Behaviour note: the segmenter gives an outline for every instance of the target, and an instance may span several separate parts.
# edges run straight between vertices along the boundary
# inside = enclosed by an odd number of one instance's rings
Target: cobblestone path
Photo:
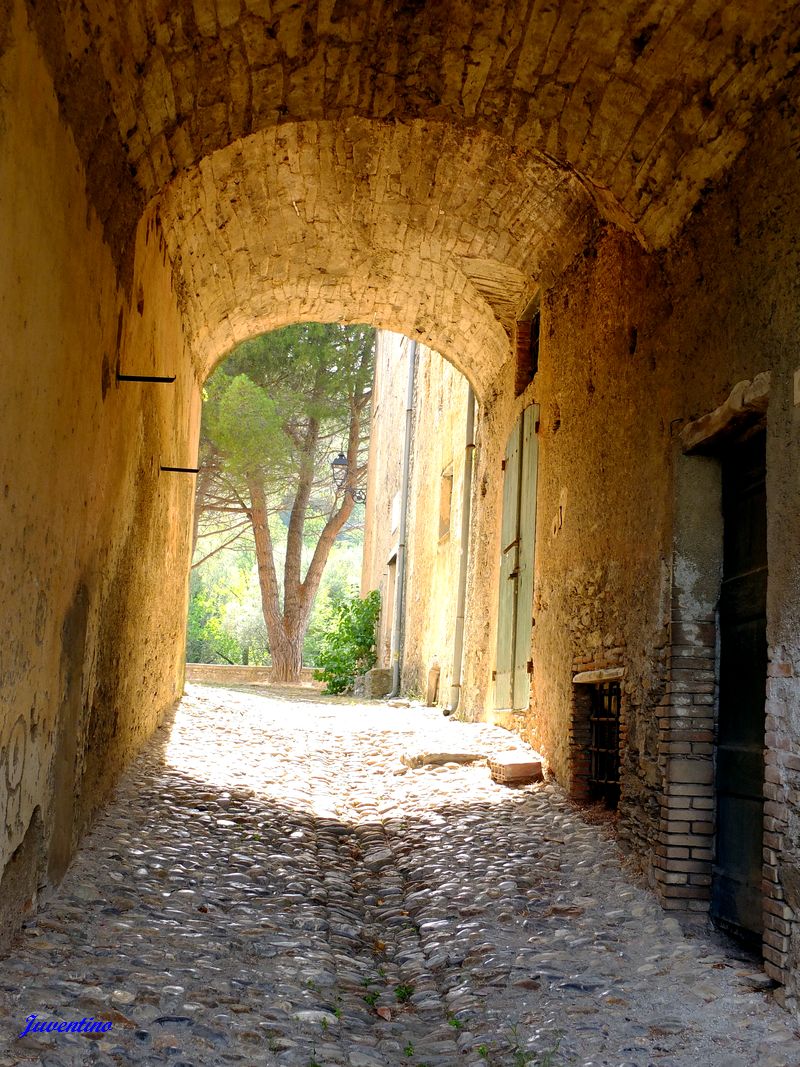
[[[373,1067],[408,1065],[648,1065],[758,1067],[800,1065],[800,1043],[792,1020],[758,986],[766,984],[759,970],[703,937],[687,937],[625,869],[607,831],[583,822],[552,785],[510,789],[492,784],[485,765],[400,771],[399,755],[412,743],[463,750],[507,735],[489,728],[451,723],[432,711],[280,699],[268,694],[197,687],[183,703],[172,732],[165,726],[123,781],[110,808],[87,837],[59,892],[26,931],[15,952],[0,964],[0,1007],[4,1019],[1,1064],[170,1064],[174,1067],[226,1064]],[[96,1036],[56,1033],[14,1039],[32,1012],[42,1020],[100,1018],[114,1022],[111,1032]]]

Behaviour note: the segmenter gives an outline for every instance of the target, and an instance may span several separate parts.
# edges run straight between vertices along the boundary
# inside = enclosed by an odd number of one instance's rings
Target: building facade
[[[543,749],[553,773],[573,793],[618,803],[620,830],[669,907],[709,912],[754,940],[791,1001],[800,987],[800,123],[799,6],[792,0],[642,4],[464,2],[364,5],[198,3],[88,2],[5,0],[0,4],[0,328],[4,352],[0,391],[0,814],[0,936],[8,936],[63,873],[80,839],[128,763],[182,690],[187,586],[201,395],[205,379],[239,341],[294,322],[367,322],[440,352],[471,384],[475,402],[466,572],[452,533],[461,526],[467,386],[421,353],[407,520],[407,603],[419,616],[401,648],[407,686],[421,692],[439,667],[439,700],[452,693],[461,573],[466,585],[459,715],[501,717]],[[393,546],[394,438],[372,476],[375,507],[387,487],[371,549],[376,582],[387,582]],[[375,419],[379,433],[396,418],[385,404]]]
[[[454,648],[458,610],[458,578],[462,555],[463,508],[471,503],[464,495],[465,458],[473,446],[466,441],[468,404],[475,402],[466,378],[438,353],[399,334],[379,330],[376,349],[376,366],[368,474],[362,595],[374,588],[382,593],[378,637],[378,666],[391,668],[396,654],[401,664],[400,682],[404,692],[427,696],[429,681],[437,687],[437,700],[448,705],[454,680]],[[411,414],[409,424],[411,445],[407,479],[405,575],[402,587],[402,632],[392,640],[403,559],[400,548],[403,489],[403,448],[409,397]]]
[[[795,113],[778,109],[766,119],[722,184],[710,191],[667,250],[654,256],[613,226],[601,225],[555,283],[541,290],[534,317],[509,324],[509,358],[489,390],[478,388],[469,538],[463,687],[459,715],[506,723],[544,752],[550,771],[576,800],[603,800],[618,809],[619,838],[635,853],[667,908],[711,914],[721,925],[761,949],[769,975],[791,984],[800,947],[795,924],[798,906],[796,834],[800,812],[800,371],[796,282],[799,172],[794,161],[765,181],[764,160],[791,157]],[[460,546],[437,539],[445,472],[453,469],[453,502],[463,470],[464,382],[440,388],[453,372],[438,354],[421,348],[413,426],[408,549],[402,677],[407,690],[423,694],[431,667],[443,671],[437,702],[448,705]],[[381,537],[381,486],[374,478],[368,510],[368,545]],[[374,425],[376,456],[386,433],[397,443],[401,426],[387,415]],[[369,556],[365,562],[364,589],[390,579]],[[376,387],[376,406],[389,402],[385,370]],[[395,354],[398,381],[402,377],[403,347]]]

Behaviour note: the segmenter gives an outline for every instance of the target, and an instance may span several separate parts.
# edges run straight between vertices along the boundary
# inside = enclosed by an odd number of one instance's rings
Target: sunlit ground
[[[396,771],[402,772],[401,753],[415,747],[415,735],[424,731],[425,748],[466,750],[471,744],[485,750],[487,728],[476,724],[457,724],[443,717],[439,710],[421,706],[393,707],[383,703],[359,704],[348,698],[315,697],[315,690],[291,687],[234,689],[187,685],[185,701],[178,708],[164,752],[164,765],[222,792],[243,789],[319,815],[336,815],[336,797],[315,790],[313,796],[288,785],[281,774],[288,762],[305,767],[308,780],[320,782],[325,778],[328,746],[348,753],[357,747],[354,740],[372,734],[383,752],[388,744],[396,749]],[[497,788],[482,800],[500,804],[509,801],[509,790]],[[511,734],[506,745],[501,732],[493,730],[493,749],[515,747]],[[250,739],[251,751],[243,758],[241,737]],[[252,749],[258,750],[258,760],[252,760]]]

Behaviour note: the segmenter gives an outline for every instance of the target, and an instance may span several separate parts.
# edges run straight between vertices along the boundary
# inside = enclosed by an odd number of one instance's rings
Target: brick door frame
[[[721,584],[722,550],[721,472],[718,460],[708,456],[687,456],[679,449],[674,458],[675,516],[672,552],[672,581],[667,654],[667,684],[658,712],[659,738],[659,765],[663,786],[660,801],[659,833],[654,864],[654,882],[664,908],[707,913],[710,904],[714,839],[714,744],[717,708],[717,639],[716,608]]]
[[[655,885],[664,908],[707,914],[710,905],[715,825],[714,751],[718,710],[718,641],[717,604],[721,585],[723,540],[720,460],[713,454],[715,441],[737,425],[766,424],[769,378],[765,382],[740,383],[722,407],[686,427],[674,456],[675,517],[672,564],[672,591],[668,641],[668,681],[659,710],[659,764],[663,782],[658,842],[654,870]],[[794,910],[787,904],[781,883],[780,866],[788,820],[785,782],[790,771],[800,771],[800,759],[790,753],[785,721],[787,669],[780,649],[769,648],[765,694],[765,760],[762,887],[763,903],[763,963],[766,974],[784,985],[791,979],[789,951],[792,934],[798,930]],[[749,387],[756,400],[749,404],[744,386]]]

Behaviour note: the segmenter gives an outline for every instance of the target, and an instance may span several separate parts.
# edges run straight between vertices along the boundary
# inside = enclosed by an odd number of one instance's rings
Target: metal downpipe
[[[392,689],[387,699],[395,698],[400,694],[401,676],[401,652],[403,644],[404,626],[407,521],[410,474],[410,466],[417,342],[411,340],[409,351],[404,443],[401,482],[400,524],[397,557],[397,567],[396,586],[391,648],[392,678]]]
[[[475,397],[471,384],[468,391],[461,521],[461,534],[457,601],[450,694],[449,705],[442,711],[445,716],[451,715],[459,708],[462,677],[465,613],[469,550],[469,539],[471,515],[471,501],[474,448],[474,419]]]

